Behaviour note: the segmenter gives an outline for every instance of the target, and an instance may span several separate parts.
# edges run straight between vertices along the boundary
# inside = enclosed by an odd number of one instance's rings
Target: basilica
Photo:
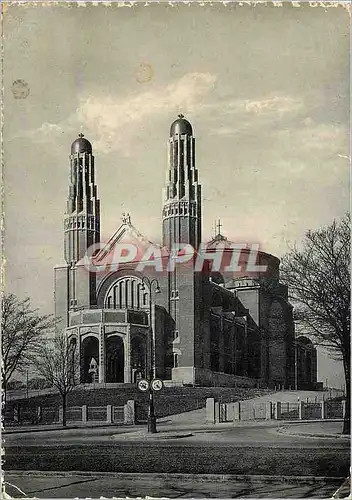
[[[171,125],[168,142],[169,157],[163,205],[161,209],[162,245],[153,245],[161,263],[168,259],[175,245],[186,247],[199,256],[200,248],[207,251],[202,268],[194,266],[194,259],[175,258],[174,265],[160,266],[143,261],[152,243],[133,225],[129,214],[123,214],[121,224],[106,244],[100,242],[100,209],[92,144],[81,134],[72,144],[69,158],[70,182],[64,221],[64,265],[55,267],[55,312],[59,329],[64,331],[80,366],[79,383],[118,383],[133,384],[143,377],[159,377],[167,384],[184,385],[295,388],[315,388],[317,381],[316,351],[308,337],[295,337],[292,307],[288,300],[287,287],[280,282],[279,258],[258,250],[255,259],[256,266],[249,268],[251,250],[238,248],[218,231],[205,245],[202,239],[202,192],[199,172],[196,166],[195,139],[191,123],[180,114]],[[214,266],[215,256],[220,255],[228,264],[236,251],[236,271],[228,265]],[[132,259],[122,259],[121,248],[137,249]]]

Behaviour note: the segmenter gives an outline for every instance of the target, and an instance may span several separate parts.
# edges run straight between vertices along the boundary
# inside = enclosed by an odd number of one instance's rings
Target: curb
[[[163,432],[163,431],[155,433],[147,433],[142,431],[137,431],[135,432],[129,432],[116,434],[111,436],[111,439],[115,440],[134,439],[138,439],[157,440],[178,439],[190,437],[194,436],[191,432],[185,433],[177,433]]]
[[[118,428],[120,429],[128,427],[129,428],[143,426],[143,424],[116,424],[112,423],[112,424],[105,423],[100,425],[98,424],[76,425],[78,426],[70,425],[64,427],[62,426],[46,428],[44,427],[35,428],[31,427],[32,428],[23,428],[11,430],[2,429],[1,434],[4,435],[8,435],[26,433],[35,433],[40,432],[59,431],[74,430],[83,429],[97,429]]]

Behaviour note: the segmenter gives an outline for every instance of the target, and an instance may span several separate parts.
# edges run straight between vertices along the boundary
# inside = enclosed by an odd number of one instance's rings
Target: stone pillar
[[[111,418],[113,417],[112,412],[112,405],[107,405],[107,423],[111,424],[113,419]]]
[[[58,412],[59,418],[59,424],[63,424],[63,408],[60,404]]]
[[[83,360],[81,360],[81,341],[80,328],[77,329],[76,344],[76,348],[75,357],[76,355],[77,368],[75,368],[75,377],[74,375],[75,380],[75,384],[80,384],[81,382],[81,373],[83,369],[83,366],[81,366],[81,361],[83,364]]]
[[[99,329],[99,370],[98,379],[99,383],[105,383],[105,364],[106,350],[104,325],[105,324],[101,323]]]
[[[240,421],[241,419],[241,405],[239,401],[233,404],[234,416],[233,420],[236,421]]]
[[[227,421],[233,421],[234,419],[234,403],[228,403],[226,404],[227,410]]]
[[[272,403],[273,402],[269,401],[265,403],[265,419],[267,420],[271,420],[272,412]]]
[[[126,334],[123,339],[124,345],[124,383],[130,383],[132,382],[131,373],[131,341],[130,326],[128,323]]]
[[[207,398],[206,403],[206,423],[209,423],[214,424],[215,422],[215,399],[213,398]]]
[[[214,411],[215,415],[215,423],[219,423],[220,421],[220,404],[219,402],[215,402],[214,408],[215,412]]]
[[[342,400],[341,402],[342,406],[342,416],[343,420],[345,418],[346,408],[346,400]]]
[[[87,405],[83,405],[82,408],[82,423],[86,424],[88,420],[87,409]]]
[[[135,424],[135,401],[133,400],[128,400],[126,404],[124,406],[124,424]]]
[[[273,404],[275,404],[274,415],[275,420],[280,420],[281,418],[281,402],[279,401],[277,401]]]
[[[324,401],[321,401],[321,419],[325,420],[323,419],[327,418],[325,416],[325,412],[326,406]]]
[[[299,404],[299,417],[297,417],[301,420],[303,419],[305,415],[304,408],[304,401],[300,401]]]

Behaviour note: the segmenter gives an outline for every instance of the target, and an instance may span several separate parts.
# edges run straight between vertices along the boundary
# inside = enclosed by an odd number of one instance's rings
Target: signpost
[[[142,379],[138,381],[137,386],[140,391],[144,392],[148,391],[149,387],[149,383],[148,380],[144,379]]]
[[[163,389],[163,381],[160,379],[151,379],[150,381],[146,379],[140,379],[137,384],[138,389],[142,392],[149,392],[148,417],[148,433],[157,433],[156,426],[156,419],[154,407],[154,392],[157,392]]]

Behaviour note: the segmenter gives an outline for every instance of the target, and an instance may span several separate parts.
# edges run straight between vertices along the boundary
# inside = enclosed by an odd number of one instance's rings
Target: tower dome
[[[184,115],[180,114],[179,114],[177,119],[173,122],[170,128],[170,136],[187,134],[192,136],[193,132],[191,124],[184,117]]]
[[[92,146],[90,142],[86,139],[82,133],[80,133],[77,139],[72,143],[71,148],[71,154],[80,153],[87,153],[92,154]]]

